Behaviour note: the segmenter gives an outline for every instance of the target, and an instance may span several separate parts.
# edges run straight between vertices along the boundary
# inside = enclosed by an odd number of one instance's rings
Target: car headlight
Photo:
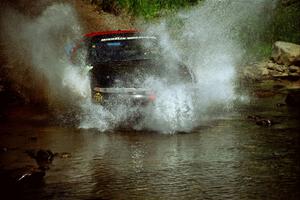
[[[95,92],[93,95],[93,100],[96,102],[101,103],[103,100],[103,95],[99,92]]]

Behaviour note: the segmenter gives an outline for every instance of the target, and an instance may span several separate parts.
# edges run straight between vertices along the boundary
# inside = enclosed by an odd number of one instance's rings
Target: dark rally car
[[[179,81],[188,82],[193,82],[193,76],[189,69],[183,64],[179,62],[173,62],[173,67],[166,67],[164,57],[161,52],[163,52],[158,43],[158,39],[155,37],[136,30],[116,30],[118,31],[97,32],[86,34],[83,41],[87,54],[86,61],[91,67],[90,73],[91,79],[91,89],[93,101],[98,103],[105,104],[112,102],[123,103],[125,102],[136,105],[146,105],[156,100],[156,92],[145,87],[144,83],[148,77],[164,80],[169,84],[173,84]],[[73,54],[78,50],[74,48]]]

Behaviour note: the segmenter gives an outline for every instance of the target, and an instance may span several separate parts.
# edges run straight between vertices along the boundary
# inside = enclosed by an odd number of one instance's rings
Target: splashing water
[[[274,9],[277,1],[269,0],[261,0],[248,2],[241,0],[228,1],[212,0],[199,5],[194,8],[180,12],[170,20],[165,19],[155,24],[146,27],[149,34],[159,33],[160,39],[160,44],[166,53],[166,66],[172,66],[173,60],[183,60],[190,70],[194,72],[195,76],[196,85],[190,86],[180,82],[175,86],[171,87],[165,84],[160,80],[151,80],[149,85],[154,86],[159,95],[155,108],[151,114],[149,114],[144,122],[144,126],[153,129],[164,132],[189,131],[201,124],[202,119],[211,117],[210,111],[213,110],[221,115],[222,112],[231,108],[234,100],[240,97],[235,94],[235,78],[236,74],[235,70],[240,62],[244,51],[241,46],[239,35],[241,31],[242,24],[264,24],[270,17],[265,15],[266,8]],[[259,31],[254,25],[252,31]],[[266,27],[260,26],[259,30]]]
[[[9,60],[18,60],[18,63],[25,63],[25,65],[12,62],[17,71],[12,78],[21,85],[22,84],[29,85],[32,90],[36,89],[34,81],[24,83],[22,77],[36,78],[36,76],[41,76],[45,78],[42,82],[43,86],[46,91],[47,105],[48,103],[59,119],[64,122],[72,122],[81,121],[80,127],[85,128],[97,128],[102,131],[114,128],[113,119],[116,118],[102,107],[91,103],[90,84],[89,76],[87,75],[86,66],[75,66],[69,62],[69,57],[66,51],[66,47],[72,48],[72,43],[81,38],[83,34],[74,9],[70,4],[53,4],[45,9],[41,15],[34,19],[27,17],[12,9],[7,8],[3,14],[1,24],[4,30],[1,41],[7,49],[6,55],[10,55],[13,52],[14,57]],[[63,113],[74,113],[70,116]],[[33,73],[28,75],[27,70]],[[36,95],[42,95],[41,93]]]
[[[155,24],[147,25],[146,29],[149,34],[159,33],[159,40],[162,47],[165,61],[163,67],[173,67],[176,60],[182,60],[195,75],[195,85],[178,82],[171,86],[161,80],[150,77],[143,83],[144,87],[157,92],[157,98],[153,107],[144,109],[144,116],[133,128],[140,129],[148,129],[168,133],[173,133],[179,131],[189,131],[199,124],[201,120],[209,116],[209,109],[215,107],[228,108],[237,97],[234,91],[235,71],[236,66],[242,58],[243,50],[239,43],[239,28],[241,23],[247,23],[247,19],[261,20],[266,5],[276,4],[271,0],[259,0],[252,2],[247,2],[242,0],[230,1],[211,0],[188,10],[183,11],[174,16],[180,23],[180,27],[172,27],[166,18]],[[79,39],[83,34],[74,9],[69,4],[54,4],[43,11],[41,16],[31,19],[18,13],[12,9],[8,9],[1,15],[3,32],[1,39],[7,50],[6,54],[14,54],[17,58],[30,65],[37,76],[45,77],[48,103],[55,108],[59,104],[69,107],[79,109],[79,113],[76,118],[80,121],[80,128],[96,128],[102,131],[111,130],[123,123],[130,116],[136,112],[135,108],[117,104],[109,111],[104,107],[93,104],[90,100],[90,82],[83,66],[75,66],[70,64],[64,48],[73,41]],[[14,80],[22,84],[20,76],[28,76],[24,72],[14,74]],[[20,70],[24,65],[17,65]]]
[[[34,78],[34,75],[25,73],[28,70],[36,75],[45,77],[44,84],[48,85],[47,92],[47,97],[50,104],[55,104],[57,100],[69,102],[73,100],[72,95],[65,95],[65,93],[70,91],[81,95],[86,96],[88,83],[86,77],[80,76],[79,69],[70,66],[62,45],[81,36],[81,29],[78,23],[75,12],[72,7],[66,4],[54,4],[46,8],[40,17],[32,19],[19,13],[15,10],[7,8],[1,16],[1,23],[3,30],[2,40],[7,50],[6,54],[15,56],[10,56],[10,60],[19,60],[18,62],[26,64],[15,64],[13,68],[19,69],[23,69],[24,73],[18,74],[14,74],[14,80],[18,82],[25,76],[30,76]],[[31,85],[34,90],[34,80],[33,82],[21,83]]]

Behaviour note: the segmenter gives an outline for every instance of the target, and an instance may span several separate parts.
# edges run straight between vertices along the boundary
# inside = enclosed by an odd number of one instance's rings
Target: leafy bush
[[[134,15],[141,16],[145,17],[147,19],[159,16],[163,13],[166,12],[171,11],[175,11],[180,8],[189,6],[194,4],[198,2],[198,0],[117,0],[122,7],[124,7],[133,13]]]
[[[289,3],[283,3],[286,1],[280,1],[277,6],[272,12],[268,12],[269,16],[271,16],[271,20],[266,20],[266,23],[258,22],[254,20],[252,24],[250,19],[247,24],[241,25],[239,33],[239,37],[242,45],[245,50],[246,48],[246,54],[253,58],[253,59],[257,59],[270,56],[272,48],[273,43],[277,41],[285,41],[300,44],[300,2],[296,0],[294,1],[290,0]]]
[[[281,5],[277,8],[270,30],[271,28],[272,34],[272,40],[280,40],[292,42],[300,44],[300,3],[299,1],[295,1],[295,2],[288,5]]]
[[[122,9],[124,9],[128,12],[136,16],[142,17],[146,19],[152,19],[175,11],[179,9],[180,8],[191,6],[195,4],[201,0],[90,0],[91,3],[99,6],[105,11],[111,12],[116,14],[117,13]]]

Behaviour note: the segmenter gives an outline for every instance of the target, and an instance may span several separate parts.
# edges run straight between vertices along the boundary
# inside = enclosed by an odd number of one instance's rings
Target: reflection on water
[[[233,114],[228,117],[210,122],[188,134],[165,135],[156,133],[147,132],[117,131],[113,133],[100,133],[94,130],[83,130],[31,123],[13,122],[7,122],[1,125],[0,146],[7,146],[9,151],[0,154],[1,165],[15,167],[33,162],[23,152],[27,149],[50,149],[54,152],[70,152],[73,157],[65,159],[56,158],[45,177],[45,184],[40,187],[32,188],[23,192],[23,197],[29,199],[298,199],[300,195],[297,189],[299,182],[299,138],[300,126],[296,117],[286,107],[273,110],[273,105],[258,106],[255,113],[271,117],[281,123],[268,128],[258,126],[246,119],[249,112],[243,108],[239,108],[245,115]],[[38,140],[30,140],[33,135]],[[257,106],[254,102],[253,107]]]

